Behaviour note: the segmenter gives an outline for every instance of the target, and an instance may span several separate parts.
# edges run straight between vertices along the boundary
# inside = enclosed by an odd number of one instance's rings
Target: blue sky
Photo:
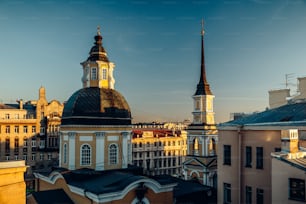
[[[246,0],[166,1],[148,1],[144,0],[126,1],[51,1],[30,1],[0,0],[0,70],[0,102],[10,103],[18,99],[30,100],[38,98],[38,90],[41,85],[46,88],[48,100],[56,99],[62,102],[68,99],[71,94],[81,88],[82,69],[80,63],[87,59],[89,51],[93,44],[97,25],[101,26],[104,47],[108,53],[109,59],[116,64],[114,74],[116,81],[115,88],[125,96],[131,108],[134,121],[181,121],[190,117],[193,108],[192,99],[200,75],[200,40],[201,18],[205,19],[205,55],[207,78],[215,97],[214,106],[217,122],[228,121],[230,112],[244,112],[263,111],[268,105],[268,90],[280,88],[285,88],[285,74],[292,74],[291,82],[296,84],[296,78],[306,76],[306,0]],[[293,94],[296,90],[295,86],[291,86]]]

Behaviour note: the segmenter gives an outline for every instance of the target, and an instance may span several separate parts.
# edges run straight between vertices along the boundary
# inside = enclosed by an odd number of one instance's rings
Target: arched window
[[[109,164],[114,165],[112,164],[117,164],[118,162],[118,158],[117,160],[118,154],[118,149],[116,144],[111,144],[109,147]]]
[[[90,165],[91,163],[91,148],[89,144],[84,144],[81,146],[80,157],[81,165],[83,166]]]
[[[63,163],[65,163],[66,165],[67,161],[67,145],[66,142],[63,146]]]
[[[198,142],[198,138],[195,138],[193,141],[193,153],[194,155],[198,155],[198,150],[199,146]]]

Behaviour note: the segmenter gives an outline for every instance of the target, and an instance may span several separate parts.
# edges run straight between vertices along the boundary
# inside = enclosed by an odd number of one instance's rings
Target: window
[[[45,140],[40,140],[39,148],[45,148]]]
[[[305,180],[301,179],[291,178],[289,178],[289,199],[292,200],[301,201],[305,201]]]
[[[264,202],[264,190],[262,189],[256,189],[256,204],[263,204]]]
[[[195,106],[195,110],[200,110],[200,100],[198,99],[194,102],[196,103]]]
[[[23,128],[23,132],[26,133],[28,132],[28,126],[24,126]]]
[[[19,152],[19,139],[17,136],[14,141],[14,152],[17,153]]]
[[[96,80],[97,78],[97,68],[92,68],[91,71],[91,78],[92,80]]]
[[[31,143],[32,147],[36,147],[36,140],[32,140]]]
[[[252,147],[250,146],[246,146],[246,160],[245,167],[252,167]]]
[[[36,126],[32,126],[32,133],[36,133]]]
[[[5,152],[9,154],[10,152],[10,139],[8,138],[6,138],[5,143]]]
[[[140,147],[142,147],[142,143],[140,141],[139,146]]]
[[[15,126],[14,129],[14,131],[15,133],[19,133],[19,126]]]
[[[48,153],[48,159],[49,161],[53,158],[52,157],[51,153]]]
[[[147,157],[150,157],[150,152],[147,152]]]
[[[6,133],[10,133],[10,126],[6,126]]]
[[[44,154],[42,153],[40,153],[40,160],[44,160]]]
[[[43,127],[40,128],[40,133],[43,134],[45,133],[45,128]]]
[[[33,153],[31,158],[33,162],[34,161],[36,160],[36,155],[34,154]]]
[[[223,160],[223,164],[226,165],[231,165],[231,146],[229,145],[224,145],[224,153],[223,157],[224,156]]]
[[[14,117],[15,119],[19,119],[19,114],[15,114]]]
[[[263,147],[256,147],[256,168],[259,169],[263,169]]]
[[[5,119],[10,119],[10,114],[5,114]]]
[[[81,165],[90,165],[91,163],[91,147],[87,144],[83,144],[81,147]]]
[[[231,184],[225,183],[223,185],[223,193],[224,191],[223,199],[225,204],[227,204],[231,203]]]
[[[150,143],[148,141],[146,146],[149,147],[150,147]]]
[[[27,161],[27,155],[25,153],[23,156],[23,160]]]
[[[109,163],[112,164],[117,164],[117,146],[115,144],[111,144],[109,147]]]
[[[252,187],[248,186],[246,186],[245,193],[245,203],[247,204],[251,204],[252,202]]]
[[[67,145],[66,142],[63,146],[63,163],[65,163],[66,165],[67,161]]]
[[[106,69],[102,69],[102,79],[105,80],[107,79],[107,70]]]
[[[28,142],[27,138],[24,138],[23,145],[25,147],[27,147],[28,146]]]

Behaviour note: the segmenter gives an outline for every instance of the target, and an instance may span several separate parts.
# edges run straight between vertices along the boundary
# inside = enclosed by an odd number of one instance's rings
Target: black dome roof
[[[92,87],[88,88],[84,88],[77,91],[70,97],[64,107],[62,119],[62,125],[131,125],[131,114],[129,106],[124,97],[120,93],[113,89],[100,88],[96,87]]]

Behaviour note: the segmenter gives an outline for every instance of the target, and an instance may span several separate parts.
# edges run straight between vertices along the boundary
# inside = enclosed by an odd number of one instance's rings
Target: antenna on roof
[[[282,84],[284,84],[286,89],[290,87],[288,86],[295,86],[296,84],[290,82],[294,76],[294,73],[288,73],[290,74],[285,74],[285,83]]]

